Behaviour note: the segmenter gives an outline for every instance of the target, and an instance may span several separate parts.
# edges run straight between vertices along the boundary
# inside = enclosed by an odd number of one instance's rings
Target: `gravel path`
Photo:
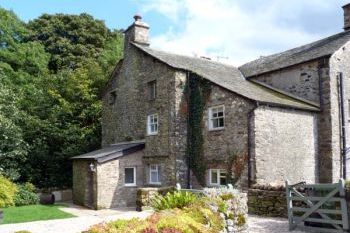
[[[288,226],[288,222],[286,219],[280,218],[270,218],[255,216],[250,215],[248,220],[249,228],[249,233],[289,233]],[[300,231],[296,230],[291,232],[292,233],[304,233],[304,231]]]

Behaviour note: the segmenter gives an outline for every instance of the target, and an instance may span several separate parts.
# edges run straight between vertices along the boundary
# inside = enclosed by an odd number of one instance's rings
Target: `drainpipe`
[[[252,130],[251,125],[251,121],[254,114],[254,112],[259,106],[259,102],[256,102],[256,104],[253,109],[248,112],[248,188],[252,187],[251,186],[252,167],[252,163],[251,146],[251,136]]]
[[[186,151],[187,157],[187,189],[190,189],[191,187],[191,163],[190,165],[191,160],[189,156],[189,151],[188,149],[191,143],[189,139],[190,130],[189,123],[189,113],[190,99],[190,95],[191,91],[189,79],[190,79],[190,73],[188,70],[186,73],[187,92],[187,130],[187,153]]]
[[[344,74],[340,73],[338,75],[338,87],[340,100],[340,104],[341,124],[341,136],[342,142],[341,147],[341,151],[343,166],[343,179],[346,180],[346,174],[347,170],[346,163],[346,156],[347,152],[346,143],[346,133],[344,105],[344,96],[343,79],[343,75]]]

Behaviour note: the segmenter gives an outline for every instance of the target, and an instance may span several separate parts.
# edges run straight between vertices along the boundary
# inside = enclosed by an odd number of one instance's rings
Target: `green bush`
[[[9,180],[3,176],[0,175],[0,208],[2,208],[12,206],[14,205],[14,198],[16,191],[17,193],[17,189],[16,185]]]
[[[151,202],[151,206],[157,211],[168,209],[179,208],[183,208],[193,203],[197,200],[197,196],[192,193],[188,192],[176,191],[174,192],[170,192],[163,196],[157,195]]]
[[[26,184],[21,184],[17,185],[18,190],[15,195],[14,198],[14,202],[16,206],[19,206],[36,204],[39,202],[39,198],[37,194],[36,193],[36,189],[33,184],[29,183],[24,183]]]

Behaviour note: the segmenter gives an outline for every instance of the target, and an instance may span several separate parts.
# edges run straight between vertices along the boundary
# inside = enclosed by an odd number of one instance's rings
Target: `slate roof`
[[[319,58],[329,56],[331,55],[339,49],[347,42],[350,40],[350,30],[349,30],[331,36],[309,44],[305,45],[280,53],[260,58],[251,62],[245,64],[239,67],[240,70],[246,78],[272,71],[277,70],[294,65]]]
[[[95,160],[98,162],[106,162],[110,160],[118,158],[138,151],[144,149],[145,145],[145,141],[135,141],[131,142],[126,142],[115,144],[113,144],[107,147],[97,150],[81,155],[70,158],[74,160],[78,159],[91,160]]]
[[[278,106],[292,107],[292,108],[316,111],[320,110],[317,106],[297,99],[260,85],[246,80],[238,69],[235,67],[206,59],[191,57],[169,53],[152,49],[147,46],[132,44],[147,54],[168,65],[174,68],[192,72],[218,85],[239,95],[258,102]]]

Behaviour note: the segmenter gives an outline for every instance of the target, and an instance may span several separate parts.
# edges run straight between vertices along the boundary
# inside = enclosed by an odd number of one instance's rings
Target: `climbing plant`
[[[188,97],[188,144],[187,148],[188,152],[188,158],[189,166],[196,177],[198,181],[201,185],[205,186],[205,178],[206,166],[204,157],[203,146],[203,114],[207,100],[210,94],[211,90],[211,86],[209,82],[200,77],[196,75],[192,74],[189,79],[188,84],[186,89]]]
[[[242,175],[243,171],[248,160],[248,153],[246,152],[241,152],[237,150],[229,150],[228,148],[227,153],[227,162],[226,160],[227,168],[227,183],[234,184],[236,184]]]

